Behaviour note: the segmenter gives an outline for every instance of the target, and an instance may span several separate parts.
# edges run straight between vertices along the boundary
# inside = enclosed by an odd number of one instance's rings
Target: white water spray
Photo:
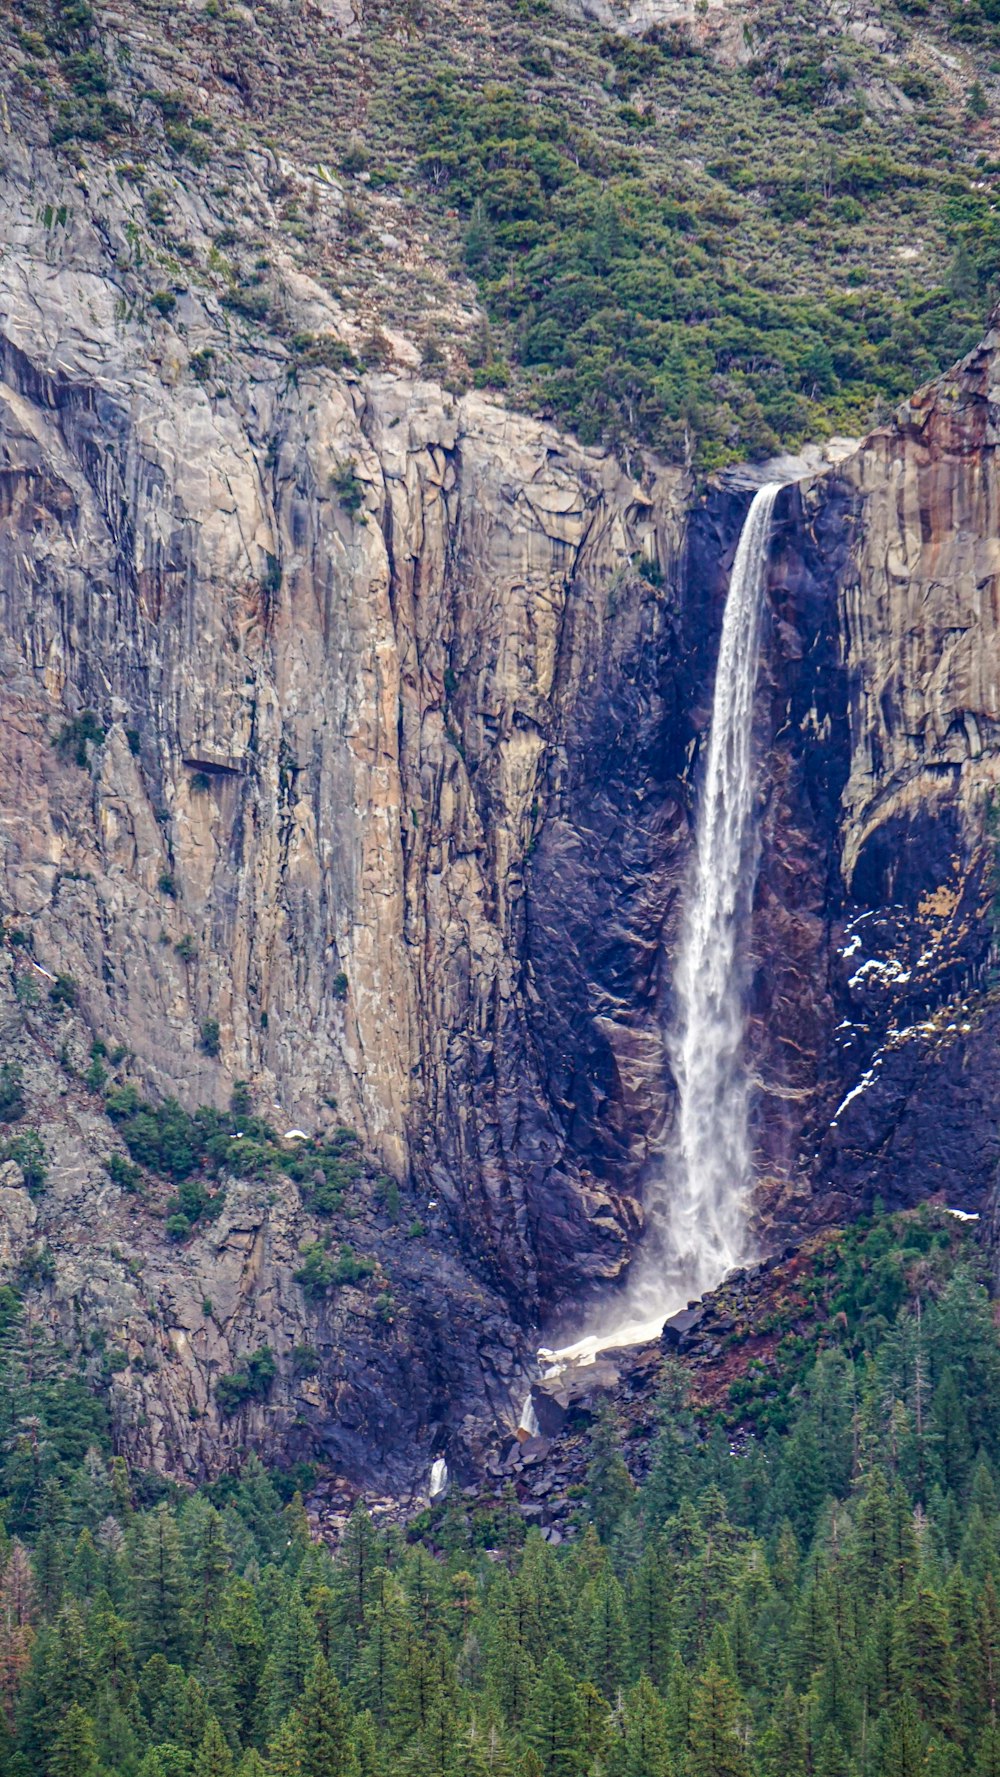
[[[758,849],[754,820],[753,720],[762,597],[774,503],[782,484],[768,483],[757,492],[748,511],[735,556],[723,619],[705,773],[697,815],[695,854],[684,907],[676,966],[676,1020],[667,1042],[679,1093],[675,1146],[648,1201],[646,1244],[615,1323],[559,1351],[541,1350],[542,1364],[588,1361],[604,1349],[658,1338],[664,1319],[719,1282],[728,1271],[748,1257],[748,1204],[751,1181],[748,1130],[749,1085],[743,1065],[746,973],[744,945],[756,876]]]
[[[669,1201],[666,1246],[673,1269],[692,1294],[702,1294],[746,1256],[750,1160],[748,1134],[749,1083],[742,1063],[746,978],[744,939],[750,915],[759,851],[754,819],[753,716],[758,664],[760,615],[774,503],[781,483],[761,487],[751,504],[737,548],[723,620],[706,769],[697,821],[694,877],[686,904],[676,968],[677,1024],[669,1045],[679,1092],[677,1177]]]

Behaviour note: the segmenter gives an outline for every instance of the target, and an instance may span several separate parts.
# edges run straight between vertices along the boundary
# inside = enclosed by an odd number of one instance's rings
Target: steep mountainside
[[[390,231],[376,194],[351,250],[349,175],[304,171],[311,112],[296,81],[305,25],[264,38],[265,9],[192,9],[190,42],[151,4],[114,14],[73,4],[24,11],[0,127],[0,511],[0,910],[3,916],[3,1265],[36,1315],[107,1377],[121,1445],[144,1463],[193,1473],[219,1466],[244,1442],[323,1451],[349,1477],[418,1482],[439,1447],[466,1458],[521,1401],[534,1328],[625,1266],[675,1107],[665,1043],[679,898],[726,579],[748,496],[738,477],[709,484],[624,437],[618,455],[457,380],[460,341],[483,333],[471,285],[443,281],[449,219],[431,200],[424,240]],[[780,497],[759,712],[764,804],[752,1015],[761,1224],[787,1232],[884,1198],[904,1203],[941,1189],[978,1208],[994,1168],[998,1024],[992,976],[997,663],[993,385],[998,338],[845,456]],[[193,81],[199,44],[224,30],[232,84],[216,47],[203,115],[153,81],[154,61]],[[352,58],[382,18],[318,9],[310,38]],[[215,1107],[216,1122],[157,1124],[121,1092],[130,1082],[149,1100]],[[266,146],[246,121],[273,61],[272,103],[290,141]],[[329,263],[302,264],[321,234],[350,275],[336,296]],[[422,339],[430,312],[455,333],[438,365]],[[558,28],[597,54],[594,25],[567,15]],[[278,106],[297,91],[300,130]],[[699,66],[728,68],[721,41]]]

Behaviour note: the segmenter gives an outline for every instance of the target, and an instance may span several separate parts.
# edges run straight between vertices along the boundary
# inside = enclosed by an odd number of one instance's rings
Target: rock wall
[[[767,1174],[774,1120],[764,1093],[760,1135],[768,1213],[795,1217],[849,1214],[878,1196],[896,1205],[940,1191],[959,1207],[980,1210],[997,1163],[998,1006],[993,967],[997,862],[990,810],[998,773],[997,497],[995,374],[1000,335],[993,324],[982,345],[950,376],[920,393],[837,470],[793,490],[775,552],[774,591],[789,599],[794,652],[819,667],[798,703],[791,698],[777,733],[786,765],[808,788],[800,813],[765,826],[758,1001],[770,1017],[775,958],[789,954],[785,939],[774,943],[766,907],[771,879],[800,828],[813,866],[797,875],[812,901],[812,935],[800,953],[801,927],[791,948],[804,962],[797,1004],[809,1014],[800,1093],[788,1117],[790,1162]],[[780,1013],[781,1034],[799,1047],[800,1014]]]
[[[158,266],[137,249],[142,211],[134,186],[110,169],[71,176],[24,126],[8,145],[0,220],[16,250],[0,260],[0,907],[40,979],[72,975],[79,1009],[66,1028],[13,996],[22,963],[8,950],[3,1040],[26,1069],[31,1115],[54,1155],[48,1191],[34,1203],[7,1172],[7,1271],[47,1241],[56,1275],[33,1285],[40,1312],[63,1331],[87,1318],[120,1336],[128,1364],[113,1380],[122,1442],[142,1459],[198,1473],[275,1426],[287,1448],[322,1448],[349,1474],[416,1480],[440,1445],[468,1454],[519,1399],[534,1324],[623,1273],[674,1116],[663,1034],[671,1015],[671,961],[727,574],[749,495],[732,484],[694,494],[681,470],[618,462],[476,393],[454,395],[402,368],[339,372],[297,352],[284,332],[240,322],[198,278],[157,305]],[[997,1011],[989,973],[993,855],[983,816],[996,773],[996,536],[992,335],[954,377],[921,396],[840,467],[788,490],[778,505],[759,700],[762,862],[755,914],[751,1034],[761,1238],[886,1197],[903,1202],[940,1188],[978,1207],[996,1159]],[[81,1078],[92,1039],[127,1049],[132,1076],[151,1092],[222,1105],[243,1078],[276,1127],[322,1132],[344,1118],[399,1184],[427,1246],[407,1246],[370,1192],[355,1205],[360,1235],[399,1298],[397,1319],[362,1289],[320,1315],[293,1282],[299,1243],[321,1232],[291,1185],[274,1195],[233,1184],[224,1220],[180,1250],[164,1240],[160,1202],[137,1211],[101,1168],[114,1135]],[[214,1407],[213,1383],[265,1338],[280,1357],[274,1420],[261,1408],[227,1428]],[[335,335],[337,306],[299,274],[286,278],[288,311]],[[192,240],[209,250],[215,224],[202,193],[174,190]],[[295,1379],[292,1353],[305,1341],[322,1351],[319,1381]],[[219,1056],[202,1034],[217,1019]]]

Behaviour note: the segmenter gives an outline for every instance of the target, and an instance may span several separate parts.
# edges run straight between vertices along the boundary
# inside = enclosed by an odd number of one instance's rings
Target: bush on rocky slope
[[[171,325],[191,243],[177,235],[171,183],[201,188],[225,211],[232,157],[264,145],[283,157],[270,174],[272,217],[225,216],[218,247],[191,274],[211,281],[240,323],[285,332],[304,362],[356,362],[350,346],[331,340],[320,360],[302,327],[287,327],[283,274],[268,269],[277,252],[336,290],[386,360],[385,322],[435,340],[433,368],[453,381],[511,388],[514,399],[545,407],[592,439],[647,445],[706,467],[835,430],[857,430],[971,345],[996,291],[1000,244],[996,216],[994,24],[984,4],[907,6],[872,0],[858,20],[837,9],[756,1],[733,20],[712,12],[632,40],[553,7],[487,0],[472,14],[440,0],[417,13],[393,0],[369,7],[346,39],[332,23],[313,31],[279,0],[260,0],[243,22],[260,58],[241,56],[220,9],[170,18],[150,0],[136,0],[102,36],[88,10],[29,0],[12,35],[14,94],[51,116],[53,140],[78,163],[110,151],[124,177],[145,187],[150,241],[136,244],[157,280],[149,295]],[[472,315],[463,264],[490,316],[489,327]],[[220,80],[239,103],[204,110]],[[132,36],[142,43],[143,80],[130,75]]]

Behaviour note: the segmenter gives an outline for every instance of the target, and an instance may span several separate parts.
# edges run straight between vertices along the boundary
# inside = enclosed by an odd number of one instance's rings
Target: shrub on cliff
[[[37,1130],[26,1130],[0,1143],[0,1161],[12,1161],[19,1167],[27,1190],[32,1197],[40,1195],[44,1189],[48,1176],[47,1157],[43,1141]]]
[[[62,756],[72,756],[78,766],[85,769],[88,764],[88,747],[103,745],[106,731],[93,710],[87,710],[63,726],[52,743]]]
[[[232,1415],[249,1400],[261,1400],[267,1397],[277,1372],[277,1366],[273,1353],[266,1343],[247,1357],[234,1372],[220,1376],[216,1383],[215,1394],[221,1412],[226,1415]]]
[[[0,1122],[15,1122],[24,1114],[26,1103],[23,1085],[23,1071],[19,1063],[10,1060],[0,1065]]]
[[[336,1260],[321,1242],[310,1242],[302,1248],[302,1265],[292,1274],[309,1300],[322,1299],[332,1288],[357,1283],[371,1275],[376,1268],[373,1260],[356,1255],[348,1244],[342,1244]]]

